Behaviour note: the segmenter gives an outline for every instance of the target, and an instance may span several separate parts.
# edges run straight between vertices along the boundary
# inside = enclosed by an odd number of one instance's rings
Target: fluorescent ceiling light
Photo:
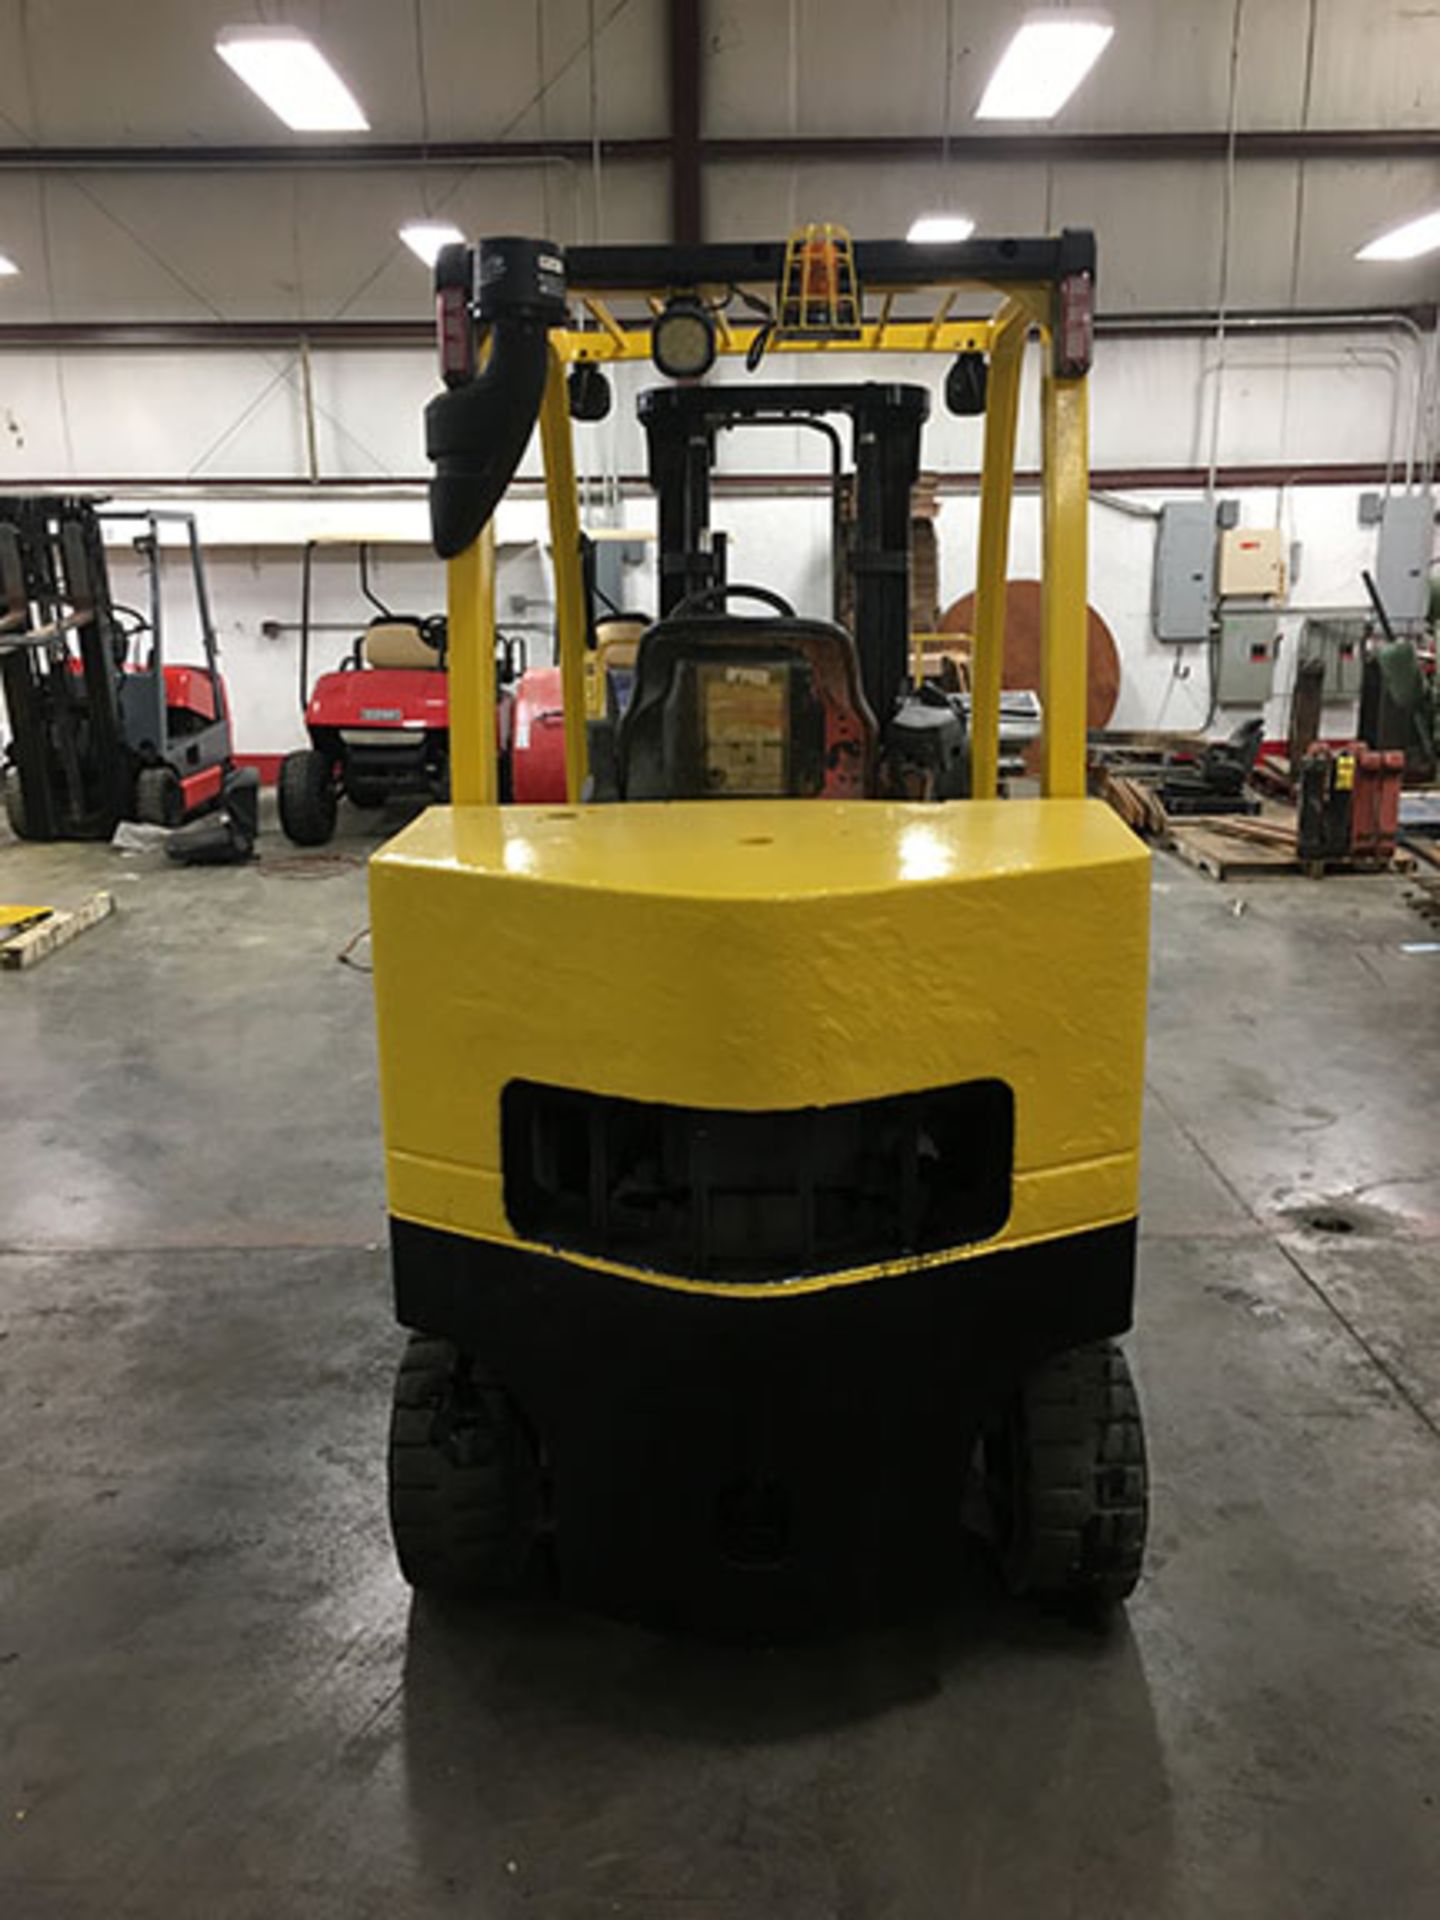
[[[974,219],[958,214],[927,214],[919,217],[911,224],[906,239],[913,243],[928,244],[965,241],[974,232],[975,224]]]
[[[408,223],[399,229],[399,236],[408,248],[428,267],[433,267],[440,251],[446,245],[463,242],[465,237],[461,229],[451,223],[422,221]]]
[[[1114,25],[1095,15],[1048,13],[1030,17],[1016,32],[989,81],[975,115],[981,120],[1046,120],[1054,117],[1077,89],[1113,37]]]
[[[1362,261],[1400,261],[1416,258],[1440,247],[1440,212],[1433,212],[1386,232],[1370,242],[1357,253],[1356,258]]]
[[[20,269],[11,258],[4,254],[0,254],[0,277],[19,275]]]
[[[286,125],[297,131],[364,131],[370,125],[354,96],[315,44],[300,31],[276,25],[226,27],[222,29],[215,43],[218,55]]]

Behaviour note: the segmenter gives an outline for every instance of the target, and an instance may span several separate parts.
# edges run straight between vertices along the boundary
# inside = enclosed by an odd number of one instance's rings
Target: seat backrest
[[[439,668],[441,661],[439,651],[423,637],[420,625],[416,621],[378,619],[371,624],[363,636],[363,658],[368,667],[387,669]]]
[[[633,689],[616,734],[615,771],[618,796],[626,800],[787,797],[863,797],[874,791],[877,729],[861,688],[854,639],[838,625],[790,617],[746,618],[716,613],[665,620],[647,630],[637,649]]]

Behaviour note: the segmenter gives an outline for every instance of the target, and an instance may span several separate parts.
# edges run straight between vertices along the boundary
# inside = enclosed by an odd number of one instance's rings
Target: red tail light
[[[1089,373],[1093,360],[1094,328],[1094,284],[1092,274],[1086,272],[1068,275],[1060,281],[1058,326],[1055,341],[1055,373],[1062,378],[1076,378]]]

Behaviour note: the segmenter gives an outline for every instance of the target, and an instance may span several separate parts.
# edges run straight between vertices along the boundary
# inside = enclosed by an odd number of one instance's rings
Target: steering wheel
[[[122,666],[129,657],[132,645],[145,634],[151,631],[151,621],[146,615],[137,609],[119,602],[112,602],[111,611],[114,623],[115,634],[113,649],[117,665]]]
[[[766,588],[728,584],[702,588],[685,597],[671,612],[668,619],[684,618],[709,609],[731,598],[746,598],[760,602],[786,619],[794,619],[796,615],[793,606],[780,595]]]

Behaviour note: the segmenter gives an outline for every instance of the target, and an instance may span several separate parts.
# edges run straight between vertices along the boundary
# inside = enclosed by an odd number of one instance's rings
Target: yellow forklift
[[[396,1310],[411,1336],[397,1376],[389,1459],[391,1520],[402,1573],[419,1590],[503,1591],[548,1562],[576,1590],[723,1617],[748,1603],[805,1610],[935,1562],[978,1510],[1012,1589],[1101,1609],[1129,1596],[1142,1568],[1148,1491],[1141,1414],[1121,1347],[1132,1317],[1147,971],[1149,873],[1146,849],[1085,786],[1087,388],[1093,333],[1092,235],[918,246],[810,227],[783,243],[569,250],[513,237],[445,249],[436,267],[441,391],[426,412],[434,542],[448,564],[453,799],[406,828],[371,861],[374,967]],[[732,584],[708,509],[717,432],[777,412],[849,419],[854,465],[853,630],[796,614],[762,583]],[[494,726],[494,515],[538,421],[554,553],[568,791],[564,804],[501,807]],[[931,356],[951,411],[985,416],[972,683],[964,697],[918,678],[908,625],[907,531],[930,385],[832,379],[849,353]],[[578,517],[571,425],[607,411],[606,366],[651,361],[662,380],[638,399],[658,498],[660,609],[634,646],[622,699],[594,699],[594,624]],[[1038,794],[1001,797],[997,776],[1005,587],[1021,373],[1034,336],[1041,368],[1044,609]],[[825,384],[757,386],[764,364],[821,354]]]

